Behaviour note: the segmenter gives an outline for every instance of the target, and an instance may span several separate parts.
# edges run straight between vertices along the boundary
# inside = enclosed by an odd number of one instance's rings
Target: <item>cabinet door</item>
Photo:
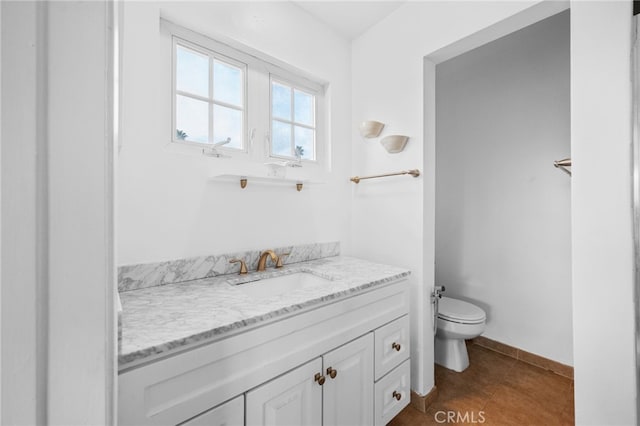
[[[244,426],[244,396],[242,395],[225,403],[181,424],[181,426]]]
[[[246,393],[246,426],[258,425],[281,426],[299,426],[303,425],[313,426],[322,424],[322,386],[314,380],[315,373],[321,373],[322,363],[321,358],[316,359]]]
[[[328,353],[323,356],[323,373],[326,378],[323,391],[323,426],[364,425],[369,426],[373,424],[373,382],[373,334],[369,333]],[[331,371],[335,371],[335,377],[331,378]]]

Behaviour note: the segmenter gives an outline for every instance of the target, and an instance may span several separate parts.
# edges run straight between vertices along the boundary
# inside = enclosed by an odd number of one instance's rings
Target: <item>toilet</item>
[[[435,342],[435,362],[444,367],[459,372],[464,371],[469,365],[469,360],[465,340],[476,337],[483,333],[485,327],[486,315],[483,309],[469,302],[443,296],[439,301],[438,305],[437,328]]]

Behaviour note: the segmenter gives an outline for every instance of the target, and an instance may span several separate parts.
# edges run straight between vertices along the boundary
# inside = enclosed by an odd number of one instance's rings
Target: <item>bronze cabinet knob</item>
[[[402,395],[396,391],[393,391],[392,397],[394,398],[398,401],[400,401],[402,397]]]
[[[318,382],[318,383],[321,387],[325,382],[326,379],[325,376],[321,375],[321,373],[316,373],[314,377],[314,381]]]
[[[401,345],[399,343],[393,342],[392,344],[392,348],[396,350],[396,351],[400,351],[401,349]]]
[[[331,377],[329,378],[334,379],[337,375],[337,370],[333,369],[334,368],[331,367],[327,368],[326,373]]]

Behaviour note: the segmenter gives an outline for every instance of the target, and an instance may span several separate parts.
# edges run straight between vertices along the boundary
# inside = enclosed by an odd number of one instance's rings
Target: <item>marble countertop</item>
[[[269,269],[262,273],[253,272],[246,275],[226,275],[123,292],[119,294],[123,309],[121,319],[121,343],[118,360],[120,371],[170,354],[213,341],[258,325],[275,318],[281,318],[321,304],[348,297],[376,286],[382,285],[409,275],[410,270],[349,257],[339,256],[288,265],[280,269]],[[330,280],[324,285],[298,289],[287,293],[266,298],[249,297],[237,284],[297,272],[307,272]]]

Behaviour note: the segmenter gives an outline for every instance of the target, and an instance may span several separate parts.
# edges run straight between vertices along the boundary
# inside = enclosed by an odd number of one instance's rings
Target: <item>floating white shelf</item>
[[[221,175],[214,176],[215,180],[230,182],[238,182],[243,189],[250,184],[254,184],[282,186],[290,186],[296,188],[298,192],[302,190],[304,185],[309,184],[322,183],[309,180],[310,179],[300,179],[284,177],[258,176],[248,175],[223,174]]]

